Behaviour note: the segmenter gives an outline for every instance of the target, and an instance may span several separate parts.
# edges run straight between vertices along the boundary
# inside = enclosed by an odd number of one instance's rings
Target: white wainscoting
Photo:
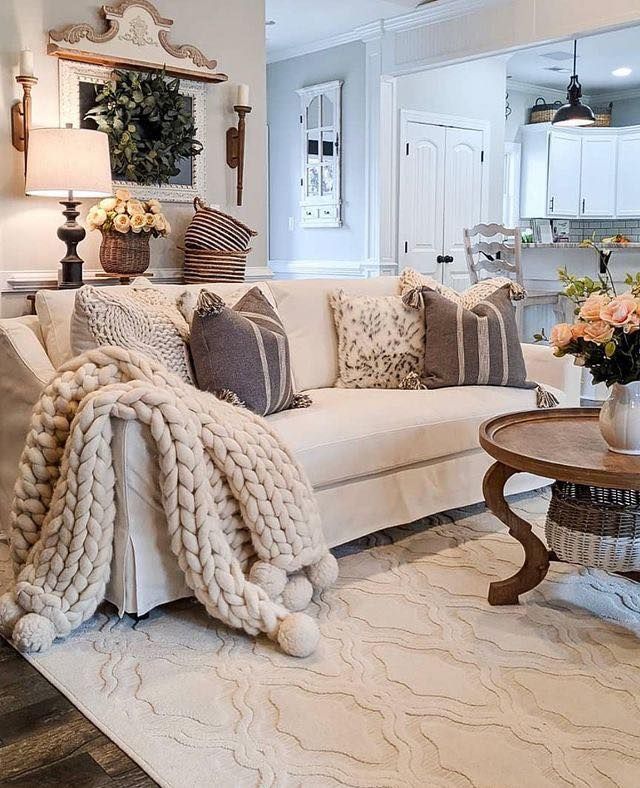
[[[380,264],[375,262],[359,261],[280,260],[269,260],[269,266],[276,279],[342,278],[348,279],[369,278],[381,275],[397,275],[397,265]]]

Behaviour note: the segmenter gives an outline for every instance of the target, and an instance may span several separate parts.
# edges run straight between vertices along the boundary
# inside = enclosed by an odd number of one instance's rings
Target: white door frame
[[[412,122],[465,129],[480,130],[483,134],[484,163],[485,167],[482,180],[482,198],[481,215],[483,223],[488,221],[489,179],[485,174],[489,172],[493,164],[490,150],[491,138],[491,126],[490,121],[416,110],[400,109],[400,130],[395,156],[397,163],[396,170],[398,182],[394,190],[396,205],[395,215],[399,217],[400,207],[400,173],[402,157],[406,147],[408,132],[408,124]],[[402,246],[403,242],[398,233],[396,250],[398,265],[402,259]]]

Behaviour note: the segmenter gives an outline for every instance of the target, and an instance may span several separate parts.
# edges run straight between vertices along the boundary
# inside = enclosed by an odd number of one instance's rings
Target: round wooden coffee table
[[[517,604],[519,595],[534,588],[545,578],[551,560],[559,560],[532,531],[532,526],[511,510],[504,497],[504,487],[509,478],[518,473],[530,473],[564,482],[621,490],[640,490],[640,457],[610,452],[600,433],[598,422],[599,408],[567,408],[563,409],[529,411],[509,414],[490,419],[480,426],[480,445],[496,461],[485,474],[483,488],[486,505],[509,529],[509,533],[522,544],[526,558],[521,569],[510,578],[490,584],[488,599],[491,605]],[[635,579],[640,579],[640,572],[623,573]]]

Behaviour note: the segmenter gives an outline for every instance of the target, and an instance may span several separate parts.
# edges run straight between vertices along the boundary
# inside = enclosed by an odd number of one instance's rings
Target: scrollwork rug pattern
[[[317,618],[323,637],[315,654],[301,661],[290,658],[265,637],[254,641],[211,619],[196,602],[182,602],[153,611],[146,621],[118,620],[107,607],[47,653],[27,657],[163,786],[393,786],[474,788],[568,786],[633,786],[640,770],[640,587],[625,579],[554,564],[547,580],[515,607],[491,609],[485,600],[488,581],[508,576],[521,559],[519,547],[483,507],[474,507],[377,534],[340,549],[338,585],[320,595],[308,612]],[[546,501],[541,495],[522,496],[516,506],[541,523]],[[8,566],[0,560],[0,587],[7,582]]]

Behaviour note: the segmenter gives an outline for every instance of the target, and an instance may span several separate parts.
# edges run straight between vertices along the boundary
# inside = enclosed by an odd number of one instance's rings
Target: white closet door
[[[444,127],[409,121],[406,127],[406,137],[401,155],[400,173],[399,250],[400,268],[412,267],[426,274],[439,278],[440,274],[436,258],[443,253],[443,203],[445,171],[445,153],[446,131]]]
[[[458,290],[465,289],[470,284],[463,243],[463,229],[472,227],[482,221],[483,165],[483,132],[479,130],[454,128],[447,128],[446,143],[446,157],[444,203],[444,255],[454,261],[443,264],[443,279],[444,283]]]

